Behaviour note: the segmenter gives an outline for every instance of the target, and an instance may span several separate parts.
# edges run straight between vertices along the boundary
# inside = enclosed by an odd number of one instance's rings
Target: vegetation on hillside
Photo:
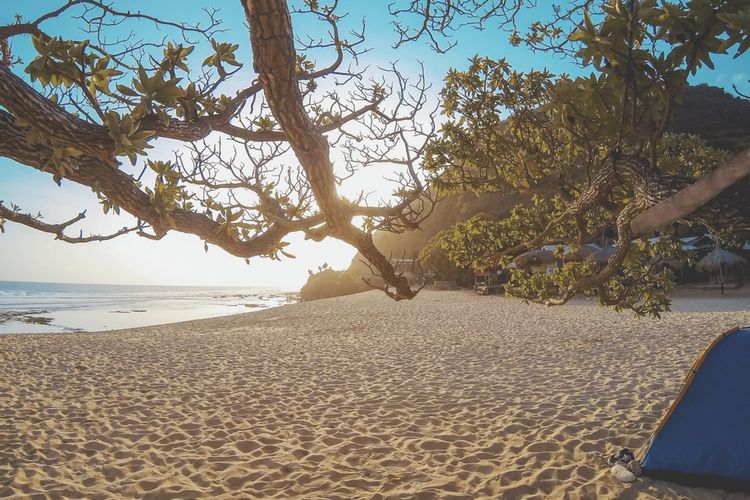
[[[385,255],[418,255],[426,272],[444,276],[459,275],[458,269],[482,266],[484,257],[500,251],[504,238],[503,226],[508,223],[493,223],[507,217],[513,209],[531,204],[531,196],[522,193],[480,192],[466,190],[449,194],[437,204],[432,216],[422,223],[419,230],[397,234],[391,233],[375,233],[375,242]],[[750,113],[750,101],[734,97],[722,89],[705,85],[686,87],[682,98],[675,109],[668,131],[659,143],[660,168],[671,174],[686,173],[697,178],[721,165],[730,156],[750,146],[750,123],[746,118]],[[355,279],[366,275],[370,272],[362,262],[362,256],[356,255],[346,273]]]
[[[597,266],[587,262],[568,262],[545,275],[514,270],[506,293],[550,305],[564,304],[578,292],[599,296],[600,303],[654,316],[669,308],[670,273],[653,264],[655,258],[680,258],[679,246],[665,238],[656,245],[644,244],[630,224],[638,215],[697,182],[698,177],[725,161],[726,156],[688,136],[666,136],[675,109],[691,76],[702,66],[712,66],[711,53],[721,53],[744,35],[735,33],[736,9],[748,6],[742,2],[723,2],[721,8],[706,2],[659,6],[653,1],[605,4],[598,25],[587,15],[569,40],[577,45],[576,59],[592,74],[575,78],[542,71],[516,72],[507,61],[475,57],[467,69],[450,71],[442,94],[447,118],[440,135],[428,148],[425,167],[434,173],[434,183],[445,190],[468,189],[501,192],[524,192],[544,197],[534,204],[533,214],[512,215],[495,223],[500,250],[483,253],[481,265],[508,269],[509,259],[543,244],[582,246],[598,233],[613,227],[617,243],[606,265]],[[746,180],[733,186],[686,214],[685,222],[705,226],[720,238],[750,236],[750,213],[746,201],[750,186]],[[455,240],[466,241],[466,230],[457,227]],[[478,263],[457,259],[454,264],[473,265]],[[736,53],[741,54],[749,45],[742,42]],[[692,162],[674,161],[692,155]]]

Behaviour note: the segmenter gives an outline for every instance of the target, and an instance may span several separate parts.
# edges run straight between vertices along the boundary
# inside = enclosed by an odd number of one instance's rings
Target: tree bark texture
[[[249,240],[240,241],[228,235],[217,222],[200,213],[177,209],[169,213],[174,222],[174,226],[170,227],[153,208],[148,195],[137,187],[132,177],[123,171],[112,168],[98,158],[91,156],[82,156],[77,159],[78,167],[66,174],[66,179],[89,187],[106,195],[111,201],[139,219],[150,224],[158,237],[170,229],[196,235],[205,241],[212,243],[237,256],[246,258],[267,254],[268,250],[278,244],[288,231],[279,225],[273,226],[265,232]],[[42,171],[54,174],[54,168],[41,159],[44,155],[41,146],[31,145],[26,141],[26,130],[16,125],[12,116],[0,110],[0,155]]]

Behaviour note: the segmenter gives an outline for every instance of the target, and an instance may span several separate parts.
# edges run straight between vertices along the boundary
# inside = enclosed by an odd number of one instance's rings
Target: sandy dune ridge
[[[750,298],[741,292],[722,298],[682,297],[662,320],[634,319],[630,313],[617,314],[582,300],[564,307],[548,308],[499,297],[479,297],[467,292],[424,292],[414,301],[395,303],[375,292],[228,317],[108,333],[0,336],[0,497],[26,497],[40,492],[52,497],[241,498],[745,498],[739,493],[694,489],[646,479],[625,486],[610,476],[604,458],[621,447],[638,448],[647,438],[679,388],[685,371],[701,349],[725,328],[750,322]]]

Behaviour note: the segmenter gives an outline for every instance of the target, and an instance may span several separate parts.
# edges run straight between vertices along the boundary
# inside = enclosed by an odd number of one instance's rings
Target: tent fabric
[[[691,484],[748,489],[750,485],[750,326],[725,333],[710,345],[698,359],[689,373],[677,398],[652,437],[641,461],[642,470],[647,475]]]

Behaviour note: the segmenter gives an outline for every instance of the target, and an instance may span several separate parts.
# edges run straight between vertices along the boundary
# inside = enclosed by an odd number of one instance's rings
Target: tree
[[[162,19],[142,13],[120,10],[100,0],[66,0],[60,7],[32,20],[17,14],[16,23],[0,27],[0,137],[0,155],[52,175],[57,183],[72,181],[92,188],[106,212],[127,212],[136,219],[133,225],[108,235],[72,236],[65,231],[85,217],[84,212],[62,223],[48,223],[14,205],[0,205],[0,230],[6,221],[25,225],[71,243],[101,241],[133,232],[156,240],[173,230],[192,234],[239,257],[287,255],[284,239],[291,232],[303,232],[309,239],[338,238],[357,248],[383,279],[385,292],[395,299],[411,298],[416,294],[372,243],[373,230],[400,231],[416,228],[425,215],[429,193],[416,169],[435,125],[425,105],[428,85],[421,76],[409,81],[394,67],[383,70],[377,79],[371,79],[355,64],[364,40],[364,27],[344,37],[339,30],[340,17],[335,7],[308,0],[292,11],[285,0],[242,0],[250,34],[253,74],[232,96],[221,92],[249,61],[237,60],[238,44],[225,41],[217,11],[206,10],[207,22],[194,25]],[[347,201],[336,192],[342,169],[334,170],[330,147],[337,147],[348,176],[369,165],[397,166],[398,187],[392,200],[378,205],[368,204],[366,196]],[[325,27],[320,38],[295,39],[290,14],[313,17]],[[158,138],[183,142],[186,148],[170,162],[150,160],[148,150]],[[88,37],[83,40],[71,40],[46,31],[52,20],[66,16],[75,19]],[[122,27],[128,24],[154,26],[169,35],[163,40],[140,40]],[[11,48],[25,39],[32,42],[37,56],[24,66]],[[313,53],[332,57],[329,65],[319,68],[307,57]],[[202,62],[195,59],[194,49],[210,44],[211,50]],[[25,71],[32,84],[19,75]],[[121,162],[128,157],[133,167]]]
[[[610,227],[616,229],[617,248],[605,266],[598,267],[586,262],[570,262],[548,275],[532,275],[515,270],[508,291],[521,297],[551,305],[563,304],[580,291],[598,295],[602,304],[630,308],[640,314],[656,314],[668,307],[669,275],[655,264],[658,258],[681,253],[666,239],[653,247],[635,240],[641,234],[661,228],[678,218],[709,228],[720,236],[745,237],[750,235],[749,182],[739,180],[750,171],[750,151],[741,152],[727,165],[706,176],[697,177],[720,164],[723,154],[697,143],[699,165],[686,161],[675,167],[680,149],[688,151],[695,138],[664,136],[675,105],[692,75],[702,66],[712,67],[711,55],[733,50],[738,57],[750,47],[750,1],[697,0],[680,4],[615,0],[601,3],[577,2],[583,13],[571,10],[547,24],[536,24],[524,39],[517,35],[516,42],[566,54],[591,71],[590,76],[574,78],[545,71],[515,72],[506,61],[476,57],[466,71],[450,71],[443,94],[443,111],[449,118],[427,152],[426,167],[436,175],[436,184],[444,189],[468,189],[542,194],[548,201],[544,227],[527,236],[502,229],[502,250],[481,257],[501,264],[511,257],[545,243],[579,246]],[[528,220],[510,219],[496,224],[520,229],[528,225]]]
[[[582,241],[610,221],[617,228],[620,247],[606,267],[595,273],[585,266],[569,267],[543,284],[526,286],[516,277],[523,296],[551,304],[565,302],[578,290],[596,291],[605,303],[633,305],[649,289],[615,277],[628,261],[634,217],[695,181],[659,171],[659,148],[673,108],[690,75],[711,63],[711,55],[733,48],[740,54],[747,50],[749,0],[694,0],[686,4],[580,0],[554,7],[550,18],[533,22],[524,35],[515,30],[519,9],[536,4],[533,0],[407,0],[389,5],[401,45],[425,39],[439,53],[455,45],[451,37],[460,26],[486,27],[490,22],[511,31],[512,42],[574,58],[593,72],[590,78],[555,76],[541,70],[518,74],[505,62],[477,57],[468,71],[448,74],[443,107],[450,119],[434,143],[435,121],[426,105],[428,84],[421,75],[409,81],[393,65],[372,79],[356,65],[364,44],[364,28],[343,37],[337,5],[305,0],[293,9],[283,0],[241,0],[250,33],[253,72],[236,93],[223,93],[248,61],[237,60],[238,44],[226,41],[216,12],[208,9],[206,24],[191,25],[118,9],[99,0],[66,0],[57,8],[31,21],[18,14],[16,23],[0,27],[0,155],[52,175],[57,182],[70,181],[92,188],[105,211],[128,212],[136,223],[109,235],[71,236],[65,232],[86,215],[53,225],[16,207],[0,205],[0,229],[4,221],[22,224],[73,243],[103,240],[133,232],[157,240],[172,230],[190,233],[239,257],[286,255],[284,237],[300,231],[313,241],[334,236],[356,247],[385,283],[383,290],[396,300],[414,297],[415,292],[373,243],[372,232],[414,230],[429,213],[434,192],[419,171],[424,156],[436,187],[526,191],[544,195],[548,225],[527,240],[512,240],[532,226],[522,219],[502,241],[513,242],[496,253],[498,258],[515,255],[557,234],[560,239]],[[393,200],[370,205],[365,195],[349,201],[338,194],[335,157],[350,175],[371,164],[400,168]],[[746,230],[745,185],[736,185],[706,205],[691,194],[692,220],[737,232]],[[72,16],[89,37],[74,41],[45,31],[53,19]],[[170,162],[150,160],[148,150],[159,138],[180,141],[187,147]],[[291,14],[315,17],[328,33],[300,40],[294,37]],[[168,34],[164,40],[143,40],[122,34],[127,23],[154,25]],[[31,41],[38,55],[24,67],[12,50],[17,40]],[[318,68],[311,54],[329,54],[331,64]],[[197,52],[211,46],[207,57],[196,60]],[[510,110],[511,119],[501,120],[501,107]],[[33,86],[18,75],[25,70]]]

